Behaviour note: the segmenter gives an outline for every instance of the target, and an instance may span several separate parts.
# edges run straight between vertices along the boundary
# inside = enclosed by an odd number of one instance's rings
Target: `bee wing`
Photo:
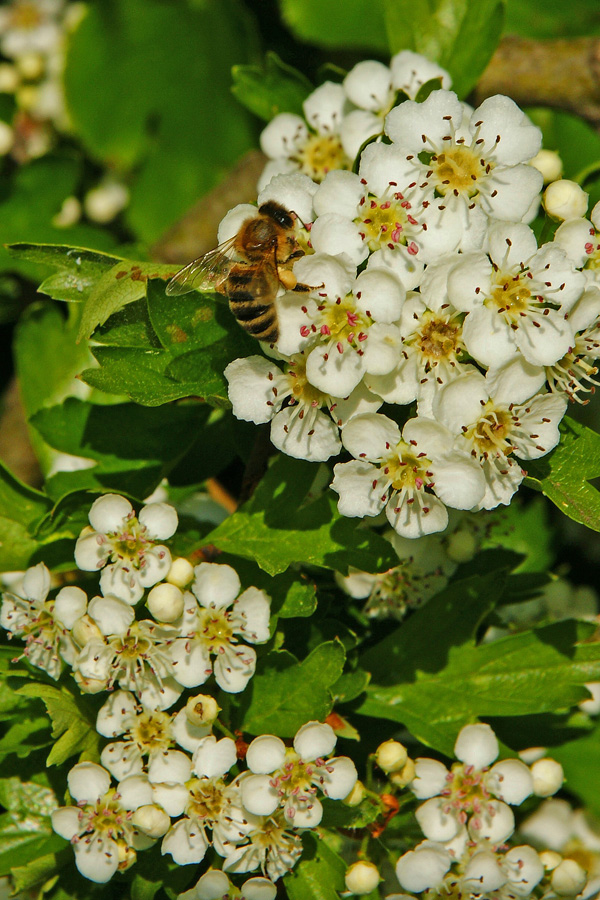
[[[165,293],[170,296],[182,295],[195,290],[218,290],[218,282],[223,280],[234,262],[227,254],[232,250],[235,241],[234,237],[205,254],[192,261],[178,272],[167,284]]]

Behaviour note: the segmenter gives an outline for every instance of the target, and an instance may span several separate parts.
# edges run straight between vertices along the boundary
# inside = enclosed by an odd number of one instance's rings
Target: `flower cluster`
[[[0,61],[0,93],[14,97],[15,112],[9,122],[0,118],[0,156],[10,154],[17,163],[24,164],[51,151],[60,135],[71,133],[71,124],[65,101],[63,82],[67,42],[85,12],[82,4],[65,0],[9,0],[0,9],[0,52],[5,61]],[[101,223],[110,222],[129,202],[127,186],[107,172],[84,196],[83,203],[75,196],[67,197],[53,221],[56,227],[67,227],[78,221],[83,211],[90,220]]]
[[[248,770],[242,771],[235,742],[229,736],[216,740],[209,725],[199,726],[190,721],[187,707],[172,717],[137,709],[132,696],[119,692],[100,710],[99,731],[115,725],[117,731],[126,729],[131,740],[107,745],[101,758],[108,768],[92,763],[79,763],[68,773],[69,792],[76,805],[61,807],[52,814],[54,830],[73,843],[77,867],[90,880],[102,883],[134,864],[137,852],[153,845],[161,838],[161,853],[170,855],[179,866],[202,862],[210,846],[223,860],[223,873],[205,874],[188,896],[202,898],[209,884],[219,884],[220,897],[227,895],[229,882],[224,872],[245,873],[259,869],[269,877],[252,879],[252,889],[260,887],[257,897],[273,898],[273,883],[293,867],[303,851],[298,832],[318,826],[323,811],[316,793],[342,800],[355,786],[357,775],[354,765],[348,757],[328,758],[337,743],[332,727],[312,721],[301,728],[289,749],[274,735],[260,735],[250,744]],[[263,791],[255,780],[266,778],[272,784],[282,785],[272,803],[273,786]],[[176,742],[189,752],[169,748]],[[111,774],[119,781],[111,787]],[[271,778],[256,773],[271,772]]]
[[[276,302],[279,336],[267,353],[233,361],[225,370],[235,416],[256,423],[270,422],[273,444],[289,455],[321,462],[345,450],[353,459],[336,464],[332,484],[341,514],[353,517],[376,516],[382,511],[399,536],[413,538],[445,530],[449,509],[482,510],[509,503],[525,474],[522,463],[542,457],[556,446],[567,403],[593,390],[600,333],[600,285],[595,276],[597,207],[590,220],[570,219],[558,228],[555,240],[540,246],[529,223],[539,208],[544,177],[535,165],[542,135],[510,98],[495,95],[473,110],[449,90],[444,74],[413,54],[401,53],[387,67],[373,61],[358,65],[341,85],[325,84],[307,98],[306,121],[281,113],[263,132],[263,149],[273,157],[263,177],[257,203],[276,201],[297,214],[297,240],[304,253],[292,266],[298,281],[313,288],[300,296],[281,287]],[[219,240],[229,239],[254,208],[245,204],[230,211],[220,226]],[[343,149],[319,170],[303,156],[324,141]],[[347,135],[358,121],[369,124],[353,144]],[[442,77],[442,89],[437,83],[418,93],[419,84]],[[385,402],[390,414],[378,412]]]
[[[530,768],[518,759],[506,759],[496,762],[499,750],[497,739],[488,724],[466,725],[459,734],[455,748],[458,760],[449,771],[440,761],[427,758],[415,760],[415,776],[409,787],[417,799],[425,801],[416,809],[416,817],[426,839],[420,844],[400,857],[396,865],[396,877],[408,895],[390,895],[389,900],[424,894],[430,900],[439,896],[482,896],[495,900],[530,896],[539,886],[544,897],[575,897],[586,884],[586,872],[572,859],[564,859],[558,854],[539,853],[527,844],[511,845],[515,827],[515,819],[511,807],[520,805],[527,797],[535,793],[547,796],[559,789],[562,783],[562,772],[557,764],[550,760],[554,773],[552,783],[543,786],[534,765]],[[533,836],[537,828],[525,826],[524,836]]]
[[[165,502],[148,502],[137,514],[127,498],[107,493],[95,501],[74,550],[78,569],[99,574],[100,594],[90,599],[82,588],[71,584],[54,591],[50,574],[43,562],[31,567],[2,599],[0,623],[11,636],[22,639],[27,660],[57,680],[65,669],[70,670],[81,691],[91,693],[112,692],[97,713],[96,730],[107,741],[97,762],[78,763],[67,776],[72,804],[55,810],[52,815],[54,830],[72,843],[79,872],[100,884],[134,864],[138,852],[162,840],[160,849],[179,865],[201,863],[210,847],[223,859],[224,872],[245,873],[260,869],[267,877],[252,878],[243,885],[249,899],[273,900],[274,882],[292,868],[303,852],[299,832],[318,827],[323,811],[320,796],[343,800],[355,786],[358,773],[349,757],[332,757],[337,738],[330,725],[312,721],[300,728],[290,748],[276,735],[258,735],[246,750],[229,736],[217,739],[212,730],[221,709],[212,695],[191,692],[213,677],[217,687],[228,693],[243,692],[256,668],[256,645],[270,640],[270,597],[252,585],[243,591],[238,573],[229,565],[205,562],[194,567],[183,558],[173,560],[166,542],[179,525],[176,510]],[[208,871],[189,893],[190,898],[203,898],[217,885],[225,897],[230,884],[225,873]]]

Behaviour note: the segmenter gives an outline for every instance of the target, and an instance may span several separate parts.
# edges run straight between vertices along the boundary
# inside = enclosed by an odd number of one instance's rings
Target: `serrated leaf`
[[[57,273],[45,279],[38,289],[38,291],[58,300],[79,302],[85,299],[94,285],[104,273],[119,261],[119,257],[93,250],[66,245],[52,244],[13,243],[5,246],[12,257],[59,269]]]
[[[19,689],[19,693],[25,696],[42,700],[46,708],[52,724],[52,737],[57,739],[47,759],[47,766],[60,764],[78,753],[81,759],[99,760],[99,737],[95,730],[95,717],[86,710],[83,699],[75,697],[64,688],[60,689],[49,685],[30,683]]]
[[[347,867],[346,862],[322,840],[318,840],[313,834],[305,835],[303,842],[305,847],[301,860],[287,876],[283,879],[289,900],[339,900],[340,892],[345,890],[345,882],[344,877]]]
[[[240,724],[242,730],[251,734],[270,733],[283,737],[292,737],[301,726],[311,720],[323,721],[330,712],[333,702],[329,688],[335,683],[341,674],[345,658],[344,648],[339,641],[330,641],[317,646],[302,663],[287,651],[272,651],[260,659],[249,687],[241,699],[243,712]]]
[[[163,277],[166,281],[175,274],[176,268],[168,265],[124,260],[118,262],[99,279],[90,292],[83,309],[78,335],[78,341],[90,337],[97,327],[105,323],[109,317],[130,303],[140,299],[146,295],[146,284],[149,278]]]
[[[387,3],[384,8],[390,53],[410,49],[438,63],[449,72],[453,80],[453,88],[460,98],[465,97],[474,86],[490,59],[499,41],[504,17],[504,0],[417,0],[411,4],[410,16],[402,4]]]
[[[285,63],[273,51],[266,54],[265,66],[261,67],[250,65],[233,67],[232,72],[233,82],[232,91],[240,103],[261,119],[269,121],[276,115],[283,112],[303,115],[303,101],[314,88],[302,73]]]
[[[0,570],[7,571],[26,569],[33,555],[38,548],[38,544],[32,537],[33,526],[50,510],[51,502],[45,495],[23,484],[14,477],[0,462]]]
[[[566,416],[560,425],[561,439],[556,449],[541,459],[525,463],[528,473],[526,484],[540,491],[552,501],[565,515],[595,531],[600,531],[600,492],[590,484],[591,480],[600,476],[600,435]]]
[[[214,545],[225,552],[255,560],[262,569],[272,575],[284,572],[290,564],[300,561],[310,564],[345,571],[351,565],[366,571],[380,571],[397,564],[397,557],[390,544],[371,530],[360,530],[354,521],[338,514],[333,496],[329,493],[306,505],[302,503],[314,480],[315,471],[313,463],[281,456],[274,462],[252,497],[251,501],[227,519],[206,537],[206,542]]]

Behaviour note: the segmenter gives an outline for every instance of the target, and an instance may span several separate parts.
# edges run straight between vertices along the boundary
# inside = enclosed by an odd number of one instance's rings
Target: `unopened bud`
[[[108,181],[88,191],[84,198],[84,209],[89,219],[100,224],[105,224],[113,220],[116,216],[129,203],[129,192],[125,186],[117,182]]]
[[[390,781],[397,787],[405,787],[412,782],[415,777],[416,769],[414,761],[409,758],[403,768],[396,772],[392,772],[389,776]]]
[[[33,85],[25,85],[20,87],[15,95],[19,107],[24,110],[31,110],[37,103],[39,99],[39,89]]]
[[[72,674],[82,693],[96,694],[107,690],[107,684],[106,680],[87,678],[82,676],[80,672],[76,671]]]
[[[549,184],[544,193],[544,206],[548,215],[554,219],[562,221],[574,218],[585,217],[588,207],[589,195],[577,183],[566,179],[562,179]]]
[[[171,819],[161,807],[154,804],[149,804],[142,806],[135,810],[131,820],[134,826],[151,838],[157,839],[165,835],[171,824]]]
[[[560,896],[573,897],[579,894],[583,889],[587,881],[587,875],[584,869],[573,859],[565,859],[553,870],[551,878],[551,885],[554,891]]]
[[[97,624],[86,614],[77,619],[73,625],[71,631],[71,635],[73,639],[80,648],[84,647],[89,641],[95,639],[102,640],[103,636]]]
[[[544,758],[547,752],[547,747],[530,747],[519,751],[519,758],[527,765],[531,765],[538,760]]]
[[[194,576],[194,569],[191,563],[185,557],[179,557],[172,561],[171,567],[167,576],[166,581],[182,589],[186,587],[191,581]]]
[[[379,745],[377,749],[375,757],[377,764],[384,772],[389,773],[401,770],[404,767],[408,757],[407,751],[403,744],[394,740],[389,740]]]
[[[20,82],[20,77],[16,67],[9,63],[0,63],[0,92],[12,94],[17,90]]]
[[[372,862],[367,862],[359,861],[350,866],[345,873],[345,882],[347,890],[354,894],[359,895],[368,894],[375,890],[381,879],[378,868]]]
[[[552,871],[561,863],[563,858],[561,854],[555,851],[550,850],[546,850],[539,853],[539,857],[546,871]]]
[[[30,52],[18,56],[15,61],[16,66],[22,77],[28,80],[37,80],[44,74],[44,58],[40,53]]]
[[[474,558],[477,550],[477,542],[474,535],[466,529],[460,529],[449,536],[446,548],[447,555],[454,563],[464,563],[469,561]]]
[[[205,725],[212,725],[216,719],[221,709],[212,696],[200,694],[188,699],[185,709],[187,717],[191,724],[198,726]]]
[[[543,176],[545,185],[560,179],[563,171],[563,164],[559,154],[555,151],[545,149],[541,149],[538,154],[528,163],[538,170]]]
[[[81,216],[81,204],[78,198],[74,196],[69,196],[64,200],[60,210],[52,219],[52,226],[60,228],[65,227],[69,227],[78,222]]]
[[[342,800],[343,804],[351,808],[360,805],[365,795],[365,789],[363,783],[359,780],[357,780],[354,786],[348,795]]]
[[[549,797],[555,794],[562,786],[564,779],[564,772],[561,764],[554,760],[546,757],[535,762],[530,769],[533,780],[533,790],[535,794],[540,797]]]
[[[153,617],[159,622],[170,623],[179,619],[183,612],[184,606],[184,599],[183,594],[180,588],[170,583],[160,583],[151,589],[147,598],[147,605]]]

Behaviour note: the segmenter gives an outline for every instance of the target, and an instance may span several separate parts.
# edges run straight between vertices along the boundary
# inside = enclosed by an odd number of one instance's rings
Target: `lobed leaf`
[[[20,688],[19,693],[27,697],[40,699],[45,705],[52,724],[52,737],[58,739],[54,744],[47,760],[47,765],[60,765],[75,754],[79,754],[80,759],[98,760],[99,756],[99,736],[95,729],[95,718],[87,708],[83,699],[74,697],[66,688],[59,688],[39,683],[32,682]]]
[[[300,861],[289,874],[285,875],[283,881],[290,900],[339,900],[340,892],[345,890],[345,882],[344,877],[347,866],[346,861],[323,840],[319,840],[314,834],[310,833],[304,837],[304,851]]]
[[[267,52],[265,60],[265,65],[261,67],[252,65],[238,65],[233,67],[232,72],[233,82],[232,91],[237,100],[255,115],[268,122],[278,114],[284,112],[303,115],[303,102],[314,87],[301,72],[286,64],[273,52]]]

